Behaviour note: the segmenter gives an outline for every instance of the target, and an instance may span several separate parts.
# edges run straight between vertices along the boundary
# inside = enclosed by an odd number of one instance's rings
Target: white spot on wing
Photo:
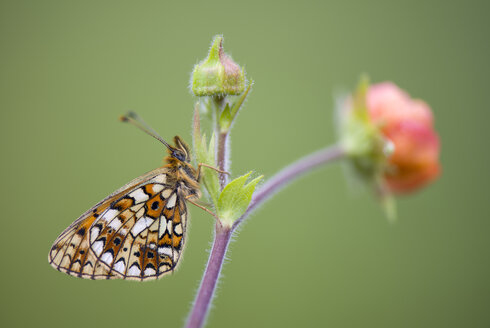
[[[177,223],[179,224],[175,225],[174,230],[176,234],[181,235],[182,235],[183,231],[182,229],[182,225],[181,223]]]
[[[116,218],[117,219],[113,219],[109,225],[108,224],[109,227],[115,229],[113,230],[118,230],[121,225],[121,224],[120,220]]]
[[[104,262],[110,265],[110,263],[111,265],[113,260],[113,256],[110,252],[106,252],[102,255],[101,260]]]
[[[162,194],[163,198],[166,199],[169,197],[172,192],[172,190],[171,189],[167,189],[163,191]]]
[[[163,246],[158,248],[158,252],[159,254],[163,254],[168,256],[172,258],[173,252],[172,253],[172,248],[171,248],[168,246]]]
[[[93,243],[92,248],[94,252],[97,256],[101,256],[100,255],[103,249],[104,245],[105,244],[101,241],[95,241],[97,242]]]
[[[112,220],[113,218],[120,212],[114,209],[108,209],[108,210],[104,212],[104,213],[101,217],[101,219],[106,221],[108,222]]]
[[[146,268],[144,272],[144,275],[147,276],[155,275],[156,273],[156,271],[152,268]]]
[[[137,236],[142,231],[147,228],[153,223],[153,219],[152,219],[148,217],[141,217],[136,223],[131,230],[131,234],[132,232],[133,236]]]
[[[172,220],[168,220],[167,225],[167,227],[169,235],[172,235],[173,231],[173,224]]]
[[[92,244],[97,238],[99,236],[100,230],[98,227],[92,227],[90,231],[91,236],[90,240]]]
[[[160,192],[160,191],[164,189],[164,186],[160,184],[155,184],[152,186],[152,190],[155,194]]]
[[[139,276],[141,272],[141,270],[135,265],[134,265],[130,267],[128,273],[129,276]]]
[[[123,260],[119,260],[114,266],[114,270],[120,272],[120,273],[124,273],[125,269],[125,265]]]
[[[166,207],[170,209],[174,207],[176,202],[176,194],[174,193],[167,201]]]
[[[140,219],[141,220],[138,220],[131,230],[131,233],[134,235],[132,236],[136,236],[142,231],[146,228],[146,226],[145,222]]]
[[[162,237],[165,233],[167,225],[167,221],[165,217],[162,214],[162,216],[159,229],[159,238],[163,238]]]
[[[161,184],[165,184],[167,179],[167,175],[165,174],[162,174],[158,175],[149,181],[151,181],[152,182]]]
[[[142,188],[139,188],[127,195],[135,199],[135,204],[140,203],[145,201],[149,199],[149,196],[145,193],[144,192]]]

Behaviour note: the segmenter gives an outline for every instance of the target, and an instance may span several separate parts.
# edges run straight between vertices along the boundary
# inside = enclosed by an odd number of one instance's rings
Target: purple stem
[[[304,174],[309,172],[316,167],[334,160],[342,158],[345,154],[339,145],[332,145],[300,159],[284,168],[278,173],[268,180],[258,191],[254,193],[253,197],[245,213],[233,223],[233,229],[237,227],[254,210],[263,203],[278,192],[289,183],[298,178]]]
[[[232,232],[232,228],[223,226],[218,223],[216,225],[215,237],[212,249],[200,287],[191,313],[188,319],[186,327],[189,328],[198,328],[203,326],[205,322],[217,284],[225,256],[230,240]]]
[[[208,313],[213,296],[233,230],[256,208],[278,192],[288,183],[294,180],[318,166],[343,157],[344,153],[339,146],[334,145],[307,156],[291,164],[283,169],[277,174],[270,179],[255,193],[251,202],[246,212],[234,223],[232,227],[222,226],[219,221],[216,224],[216,231],[213,246],[203,278],[186,326],[188,328],[199,328],[203,326]]]

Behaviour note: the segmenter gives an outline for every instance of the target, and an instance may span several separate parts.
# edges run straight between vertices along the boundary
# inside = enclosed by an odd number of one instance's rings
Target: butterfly
[[[90,279],[111,279],[148,280],[156,279],[175,270],[181,257],[185,241],[187,223],[189,216],[186,201],[204,208],[193,201],[201,196],[199,184],[200,168],[206,164],[199,164],[197,171],[191,164],[191,158],[188,145],[178,136],[174,137],[174,146],[169,145],[142,121],[138,122],[137,117],[133,112],[121,119],[134,124],[163,143],[167,148],[168,155],[165,159],[167,164],[133,180],[104,199],[83,214],[59,235],[48,254],[49,263],[56,269],[73,276]],[[144,124],[146,129],[139,125]]]

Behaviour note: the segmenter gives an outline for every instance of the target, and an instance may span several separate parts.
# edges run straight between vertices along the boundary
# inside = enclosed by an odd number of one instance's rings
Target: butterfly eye
[[[177,150],[173,152],[172,156],[179,160],[180,161],[185,161],[185,157],[184,153],[183,153],[180,151]]]

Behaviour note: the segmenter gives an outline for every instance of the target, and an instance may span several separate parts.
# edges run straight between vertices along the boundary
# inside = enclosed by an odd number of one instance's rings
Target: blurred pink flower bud
[[[394,151],[387,159],[388,163],[383,172],[384,179],[389,190],[395,193],[404,193],[413,191],[423,186],[437,177],[440,173],[439,154],[439,139],[434,129],[432,112],[427,104],[420,100],[411,99],[409,95],[390,82],[379,83],[369,87],[366,94],[366,104],[371,122],[378,126],[383,136],[394,144]]]

